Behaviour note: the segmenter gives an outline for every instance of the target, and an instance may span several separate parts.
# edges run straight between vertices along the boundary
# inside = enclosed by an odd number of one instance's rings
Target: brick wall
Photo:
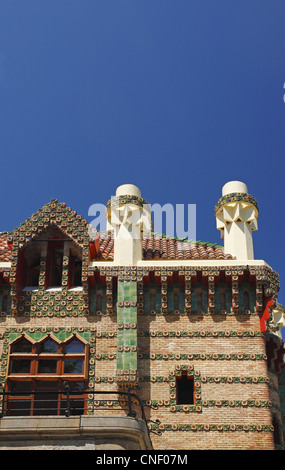
[[[152,425],[154,431],[161,431],[161,436],[151,435],[154,447],[158,449],[273,449],[272,408],[279,403],[278,383],[274,374],[268,375],[263,334],[260,334],[259,315],[242,316],[234,315],[182,315],[138,315],[138,370],[141,399],[149,405],[156,405],[157,409],[146,408],[147,417],[153,420],[160,419],[161,425]],[[34,318],[6,317],[1,326],[1,333],[16,328],[20,331],[41,328],[61,328],[90,330],[95,338],[93,346],[94,353],[90,355],[90,361],[95,362],[94,373],[89,378],[89,384],[97,390],[117,390],[116,373],[117,328],[116,315],[71,318]],[[192,371],[197,386],[194,406],[175,406],[175,376],[183,369]]]
[[[141,396],[151,404],[158,404],[158,411],[151,410],[150,417],[161,421],[161,425],[154,428],[161,430],[161,436],[152,437],[155,448],[160,449],[230,449],[234,448],[249,449],[274,449],[273,439],[270,395],[264,343],[264,339],[261,333],[258,315],[244,316],[207,315],[175,316],[149,316],[139,316],[139,373],[141,377]],[[180,407],[170,406],[170,384],[178,371],[185,366],[191,367],[200,381],[200,397],[195,401],[201,404],[196,407],[190,407],[177,411]]]

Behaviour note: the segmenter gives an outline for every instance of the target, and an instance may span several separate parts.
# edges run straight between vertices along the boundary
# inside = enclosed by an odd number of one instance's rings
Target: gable
[[[12,309],[16,314],[18,305],[19,291],[21,288],[21,283],[16,279],[19,278],[19,271],[18,267],[25,248],[32,244],[31,241],[40,241],[47,240],[52,241],[65,240],[72,241],[81,250],[82,256],[82,285],[85,294],[88,289],[87,279],[89,255],[89,243],[88,224],[83,218],[70,208],[66,207],[65,203],[59,203],[56,199],[52,199],[49,203],[28,218],[8,236],[7,243],[12,247],[11,258],[10,280],[11,290]]]

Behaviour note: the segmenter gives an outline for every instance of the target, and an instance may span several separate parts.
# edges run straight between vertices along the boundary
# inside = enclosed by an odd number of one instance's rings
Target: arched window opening
[[[74,338],[65,344],[65,354],[74,353],[84,353],[85,346],[77,337]]]
[[[11,348],[11,352],[14,353],[31,353],[32,351],[32,343],[29,341],[24,337],[22,337],[22,338],[12,344]]]
[[[47,338],[46,340],[39,344],[39,353],[57,353],[58,351],[58,343],[54,340],[51,338]]]

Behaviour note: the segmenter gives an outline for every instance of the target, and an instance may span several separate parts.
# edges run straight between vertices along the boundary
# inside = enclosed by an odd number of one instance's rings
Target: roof
[[[176,238],[167,237],[163,235],[151,234],[149,238],[145,238],[142,243],[144,260],[179,260],[188,259],[192,260],[207,259],[209,260],[232,259],[231,254],[224,254],[224,249],[220,245],[207,242],[183,240]],[[100,233],[96,253],[93,260],[112,261],[114,257],[114,240],[110,234]],[[0,234],[0,262],[7,262],[11,261],[11,251],[7,243],[7,238],[9,234],[6,231]]]
[[[224,254],[224,250],[222,246],[206,242],[185,240],[180,239],[157,234],[151,234],[149,238],[144,238],[142,242],[143,254],[143,259],[146,260],[188,260],[211,259],[215,260],[232,259],[232,255],[228,254]],[[99,247],[95,259],[99,260],[112,261],[114,257],[114,240],[110,234],[102,233],[99,236]]]
[[[4,233],[0,233],[0,261],[3,262],[10,262],[11,260],[11,251],[7,243],[7,239],[8,233],[6,232],[2,232]]]

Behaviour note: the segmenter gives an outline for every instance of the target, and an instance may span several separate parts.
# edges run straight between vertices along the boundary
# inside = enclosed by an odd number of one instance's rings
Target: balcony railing
[[[147,423],[154,421],[147,419],[145,412],[145,407],[156,409],[156,407],[143,404],[137,393],[139,387],[130,388],[125,391],[87,391],[80,393],[71,391],[67,382],[65,382],[63,390],[59,391],[53,390],[26,391],[16,392],[11,392],[3,391],[0,395],[0,418],[7,416],[57,416],[94,415],[101,413],[116,415],[123,414],[136,419],[142,419],[146,424],[148,432],[152,432]],[[154,422],[159,425],[159,419]]]

